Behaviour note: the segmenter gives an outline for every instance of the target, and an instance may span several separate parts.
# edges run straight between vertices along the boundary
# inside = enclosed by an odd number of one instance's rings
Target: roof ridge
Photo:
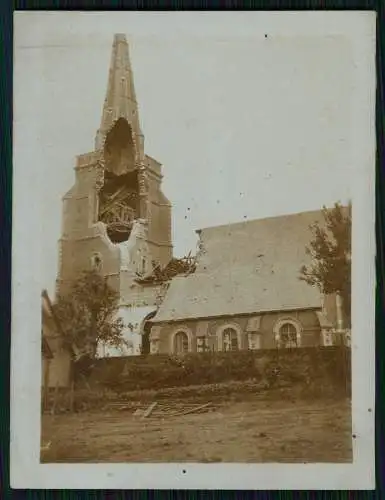
[[[258,222],[270,221],[276,219],[276,220],[281,219],[298,217],[304,215],[304,216],[309,215],[322,214],[323,208],[318,209],[298,212],[294,212],[278,215],[269,216],[265,217],[251,219],[247,220],[243,220],[231,223],[223,224],[212,226],[207,226],[196,230],[196,233],[200,233],[202,231],[218,229],[228,227],[247,225]],[[332,210],[334,208],[329,206],[325,208],[328,210]],[[347,208],[347,205],[342,205],[341,204],[342,208]]]

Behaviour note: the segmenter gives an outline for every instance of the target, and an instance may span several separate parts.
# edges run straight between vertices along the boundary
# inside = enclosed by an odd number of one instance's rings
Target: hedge
[[[88,384],[111,389],[116,392],[177,387],[254,379],[260,382],[267,381],[271,386],[276,378],[287,384],[316,382],[338,387],[350,387],[350,349],[343,347],[309,348],[277,350],[226,352],[193,353],[178,357],[166,355],[153,355],[117,358],[106,358],[98,360],[88,378]]]
[[[161,355],[100,359],[96,363],[85,385],[77,387],[73,395],[66,389],[56,395],[55,407],[57,412],[69,411],[71,398],[73,400],[73,410],[80,411],[111,409],[113,404],[123,400],[125,405],[164,400],[190,400],[199,401],[216,400],[225,401],[249,398],[276,399],[349,397],[351,389],[350,379],[350,349],[343,347],[331,348],[308,348],[280,351],[271,351],[190,354],[180,357]],[[47,409],[52,408],[54,395],[52,390]]]

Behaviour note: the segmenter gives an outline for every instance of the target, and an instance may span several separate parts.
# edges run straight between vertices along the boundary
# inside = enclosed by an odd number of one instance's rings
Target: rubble
[[[137,276],[136,281],[141,284],[159,284],[167,282],[180,275],[187,275],[195,272],[196,266],[196,256],[191,256],[191,251],[187,256],[180,258],[172,258],[165,268],[161,268],[159,264],[153,263],[154,266],[151,274],[143,277],[138,273]]]

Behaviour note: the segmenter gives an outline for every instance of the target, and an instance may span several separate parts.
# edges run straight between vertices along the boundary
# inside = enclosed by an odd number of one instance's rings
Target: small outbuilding
[[[47,291],[43,289],[42,296],[42,328],[41,332],[42,336],[42,391],[52,388],[62,388],[69,387],[71,382],[71,375],[72,357],[71,350],[65,345],[64,338],[58,319],[55,314]]]

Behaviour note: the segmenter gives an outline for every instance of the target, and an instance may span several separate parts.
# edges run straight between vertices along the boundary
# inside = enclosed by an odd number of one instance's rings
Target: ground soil
[[[142,420],[133,416],[133,411],[106,410],[97,412],[51,415],[42,415],[42,444],[41,461],[45,463],[59,462],[63,463],[172,462],[247,462],[252,463],[271,462],[292,463],[315,462],[352,462],[351,404],[348,400],[326,400],[308,401],[288,400],[272,401],[250,400],[215,404],[215,411],[201,414],[170,417],[155,416]],[[49,441],[49,448],[44,450]]]

